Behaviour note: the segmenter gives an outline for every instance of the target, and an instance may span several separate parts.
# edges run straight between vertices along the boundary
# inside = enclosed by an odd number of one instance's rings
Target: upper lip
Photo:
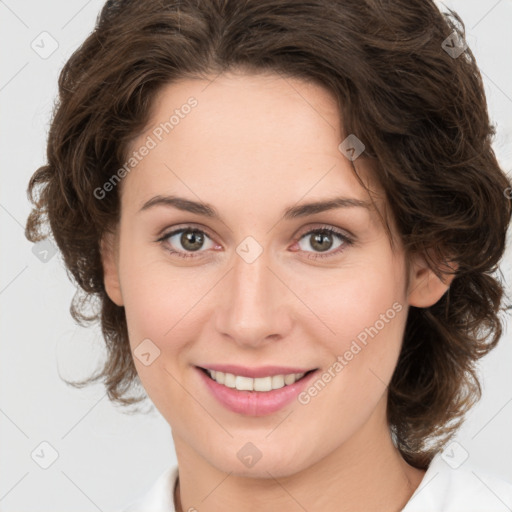
[[[245,367],[237,365],[208,364],[208,365],[198,367],[200,368],[218,371],[251,378],[257,378],[269,376],[292,374],[301,373],[305,373],[314,369],[310,368],[306,368],[278,366]]]

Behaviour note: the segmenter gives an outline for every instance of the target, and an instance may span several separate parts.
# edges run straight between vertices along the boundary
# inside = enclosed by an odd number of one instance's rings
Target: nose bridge
[[[251,262],[240,256],[236,257],[234,263],[233,282],[232,286],[234,295],[233,299],[236,299],[235,305],[243,306],[242,311],[246,307],[253,307],[256,305],[263,306],[269,302],[262,299],[266,298],[269,299],[271,285],[270,281],[273,276],[267,267],[268,263],[266,256],[262,254]],[[263,307],[258,307],[258,309],[266,309]]]
[[[234,255],[232,271],[228,275],[228,281],[222,292],[223,297],[221,310],[217,316],[217,328],[221,334],[227,335],[239,344],[250,345],[257,345],[269,339],[274,339],[278,336],[282,336],[289,326],[286,317],[286,310],[283,290],[279,289],[282,285],[269,269],[270,262],[265,251],[256,256],[248,257],[254,247],[244,253],[244,246],[242,242],[237,249],[237,254]]]

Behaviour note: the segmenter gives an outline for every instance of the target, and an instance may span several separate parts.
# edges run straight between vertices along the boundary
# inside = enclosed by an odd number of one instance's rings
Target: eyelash
[[[353,245],[354,241],[346,235],[335,229],[329,226],[324,226],[322,227],[311,230],[302,234],[295,242],[299,242],[303,238],[309,235],[318,234],[328,234],[338,237],[343,243],[342,245],[332,252],[322,253],[313,253],[305,251],[309,253],[307,257],[314,260],[322,258],[331,257],[340,253],[345,250],[346,247]],[[206,232],[193,226],[185,226],[165,234],[156,241],[163,244],[165,242],[174,235],[188,231],[199,233],[211,238]],[[192,252],[184,252],[171,250],[166,247],[166,249],[169,253],[182,258],[191,258],[198,257]]]

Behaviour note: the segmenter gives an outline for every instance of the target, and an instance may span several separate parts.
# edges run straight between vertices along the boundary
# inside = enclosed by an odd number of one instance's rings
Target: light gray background
[[[32,245],[24,237],[24,224],[30,208],[25,192],[28,181],[35,169],[45,163],[45,143],[53,103],[57,93],[57,80],[60,69],[93,28],[104,0],[0,1],[0,33],[2,65],[0,69],[0,153],[1,157],[0,220],[0,333],[1,339],[0,376],[0,510],[4,512],[68,511],[79,512],[118,510],[148,488],[167,466],[176,464],[169,426],[156,410],[137,416],[127,416],[110,404],[101,385],[77,390],[66,385],[58,375],[72,379],[86,376],[102,355],[99,329],[83,329],[75,325],[68,312],[74,289],[68,279],[59,254],[43,264],[32,252]],[[466,25],[468,44],[476,55],[484,78],[491,117],[499,126],[494,148],[505,170],[512,174],[512,0],[452,0],[443,3],[459,12]],[[481,363],[484,397],[470,414],[457,439],[474,464],[512,480],[512,358],[511,321],[508,317],[508,328],[498,348]],[[30,455],[44,440],[59,453],[58,459],[47,469],[42,469]],[[48,32],[58,42],[58,49],[44,59],[30,47],[33,41],[41,46],[42,31]],[[508,252],[501,267],[503,274],[512,280],[512,248],[509,236]],[[44,48],[51,48],[47,37]]]

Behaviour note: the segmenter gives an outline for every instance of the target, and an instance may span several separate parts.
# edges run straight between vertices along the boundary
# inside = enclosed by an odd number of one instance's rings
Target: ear
[[[101,250],[101,256],[103,268],[103,276],[105,289],[109,297],[117,306],[124,306],[122,295],[118,270],[118,235],[110,232],[106,232],[103,237],[100,244]]]
[[[442,273],[441,279],[429,268],[424,257],[418,254],[413,256],[410,267],[409,282],[408,301],[411,306],[422,308],[430,307],[440,299],[448,289],[456,274]],[[453,271],[457,269],[458,265],[453,262],[449,264],[449,269]]]

